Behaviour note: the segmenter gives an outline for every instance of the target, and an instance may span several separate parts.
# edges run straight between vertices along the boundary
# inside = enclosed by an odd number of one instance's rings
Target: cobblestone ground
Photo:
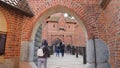
[[[75,55],[64,54],[66,55],[63,57],[57,57],[54,55],[51,56],[48,60],[48,68],[85,68],[85,65],[83,64],[83,60],[82,56],[79,55],[78,59],[77,57],[76,59]]]
[[[66,55],[63,57],[59,56],[61,57],[56,57],[55,54],[53,56],[52,54],[50,58],[48,58],[48,65],[47,63],[48,67],[49,68],[85,68],[85,65],[83,63],[83,57],[79,55],[78,59],[77,57],[76,59],[75,55],[64,54]],[[32,64],[34,63],[29,63],[23,62],[25,63],[21,63],[20,68],[38,68],[34,65]]]

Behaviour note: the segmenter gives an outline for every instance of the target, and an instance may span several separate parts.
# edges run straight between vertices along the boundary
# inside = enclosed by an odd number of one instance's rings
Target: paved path
[[[75,55],[64,54],[66,55],[63,57],[57,57],[54,55],[53,55],[49,58],[48,59],[48,65],[47,63],[48,67],[49,68],[85,68],[85,65],[83,64],[83,60],[82,56],[80,56],[77,58],[76,59]],[[20,68],[38,68],[32,63],[27,63],[25,62],[20,65],[21,67]],[[32,66],[33,67],[31,67],[31,66]]]
[[[20,64],[20,68],[32,68],[30,63],[26,62],[21,62]]]
[[[85,68],[85,65],[83,64],[83,60],[82,56],[80,56],[77,58],[76,59],[75,55],[64,54],[66,55],[63,57],[55,57],[55,55],[52,55],[48,60],[48,68]]]

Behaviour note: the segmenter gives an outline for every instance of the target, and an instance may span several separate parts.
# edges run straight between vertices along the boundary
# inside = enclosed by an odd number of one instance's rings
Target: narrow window
[[[54,29],[55,28],[55,24],[53,24]]]
[[[68,28],[70,28],[70,25],[68,25]]]

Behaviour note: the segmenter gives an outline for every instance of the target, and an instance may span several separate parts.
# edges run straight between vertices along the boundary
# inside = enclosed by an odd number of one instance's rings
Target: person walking
[[[65,45],[65,44],[61,42],[60,45],[60,49],[62,57],[64,57]]]
[[[55,48],[56,56],[57,57],[59,57],[60,49],[59,42]]]
[[[76,58],[78,58],[78,56],[79,50],[77,46],[76,47]]]
[[[38,68],[41,68],[42,65],[44,65],[44,68],[47,68],[47,59],[49,55],[48,43],[47,40],[43,40],[42,43],[41,47],[43,51],[43,56],[38,56]],[[39,48],[40,48],[40,47],[39,46]]]

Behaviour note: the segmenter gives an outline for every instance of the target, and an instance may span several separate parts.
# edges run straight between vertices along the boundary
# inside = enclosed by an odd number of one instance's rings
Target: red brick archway
[[[94,33],[96,36],[96,37],[101,39],[105,41],[106,41],[106,28],[108,28],[104,26],[104,23],[101,23],[98,18],[97,22],[96,19],[96,13],[94,13],[98,10],[95,9],[99,8],[96,6],[94,10],[91,11],[96,11],[93,13],[91,13],[90,7],[90,6],[88,5],[93,3],[90,2],[89,1],[93,1],[93,0],[89,0],[88,2],[90,3],[84,3],[85,0],[75,1],[65,0],[52,0],[48,2],[47,2],[44,0],[28,0],[28,2],[30,6],[35,14],[35,16],[31,17],[23,16],[22,14],[16,13],[16,11],[10,9],[5,7],[2,5],[0,6],[0,10],[2,11],[5,16],[7,23],[7,34],[6,51],[6,55],[5,57],[9,59],[14,57],[15,59],[19,60],[20,52],[21,42],[25,41],[25,43],[27,42],[27,44],[24,44],[25,45],[29,45],[29,43],[28,42],[34,40],[34,36],[36,32],[38,27],[39,27],[40,23],[42,23],[44,19],[45,19],[52,14],[59,12],[65,12],[69,13],[75,17],[79,23],[83,26],[86,36],[87,39],[91,38],[92,34],[90,33]],[[13,64],[17,64],[19,63],[15,60],[14,59]],[[95,2],[99,0],[95,0],[92,2],[98,4]],[[92,27],[93,26],[95,27],[94,31]],[[101,13],[101,18],[103,17]],[[26,52],[25,54],[27,54]]]
[[[36,32],[37,32],[37,30],[40,25],[40,23],[43,23],[46,18],[55,13],[62,12],[64,13],[65,12],[70,14],[75,17],[75,18],[82,26],[86,35],[84,36],[86,36],[86,40],[89,39],[91,39],[93,34],[94,34],[96,38],[101,39],[105,41],[106,41],[105,33],[107,32],[103,31],[107,29],[100,30],[103,28],[105,28],[104,24],[102,22],[101,24],[97,16],[98,16],[102,13],[95,13],[100,11],[96,9],[98,9],[98,6],[96,6],[92,8],[89,4],[78,5],[77,2],[61,1],[57,1],[57,4],[56,1],[49,2],[45,2],[39,5],[38,3],[35,4],[31,3],[35,1],[30,1],[29,3],[32,8],[33,10],[34,8],[35,16],[32,18],[30,18],[26,20],[24,25],[22,29],[23,29],[22,32],[23,32],[22,35],[22,41],[34,41]],[[35,9],[34,6],[37,5],[37,6]]]
[[[47,18],[49,16],[54,13],[59,12],[67,12],[74,16],[75,16],[76,20],[77,19],[80,23],[82,19],[82,24],[84,28],[85,30],[86,28],[86,34],[88,34],[88,38],[92,37],[91,36],[92,30],[93,32],[92,26],[96,27],[94,31],[96,31],[96,36],[98,36],[98,32],[99,34],[98,29],[96,24],[97,23],[92,20],[94,20],[87,11],[88,11],[86,7],[86,5],[79,5],[75,2],[74,1],[71,5],[71,2],[67,1],[66,0],[63,4],[63,2],[59,2],[59,1],[56,3],[54,3],[54,1],[52,2],[46,2],[40,5],[38,5],[39,7],[37,8],[39,10],[34,11],[36,15],[31,19],[27,20],[24,25],[23,28],[22,33],[23,31],[22,40],[24,41],[26,40],[33,40],[34,36],[33,33],[35,33],[35,30],[33,30],[38,28],[37,26],[40,24],[38,23],[39,21],[43,22],[43,19]],[[33,5],[36,5],[32,3],[32,1],[29,2],[29,3],[32,8],[35,9],[37,9],[35,8],[33,8]],[[30,38],[31,34],[33,37],[31,37],[31,39]]]

